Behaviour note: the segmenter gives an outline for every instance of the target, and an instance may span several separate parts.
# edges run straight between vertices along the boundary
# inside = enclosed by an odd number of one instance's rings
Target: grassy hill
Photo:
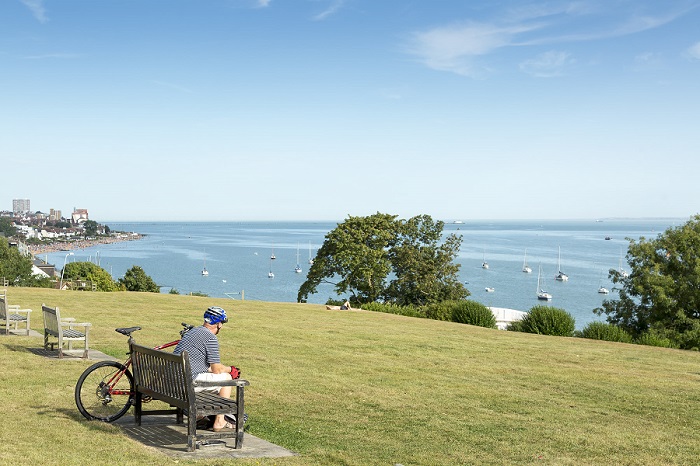
[[[93,323],[90,346],[123,359],[127,340],[112,329],[121,326],[142,325],[135,337],[140,344],[154,345],[176,338],[182,321],[198,324],[207,306],[222,305],[233,316],[220,335],[224,363],[236,364],[251,384],[246,393],[250,433],[300,453],[299,458],[239,460],[235,464],[305,465],[310,464],[382,465],[405,464],[697,464],[700,448],[700,353],[570,338],[549,337],[485,329],[458,324],[361,311],[328,311],[320,305],[257,302],[145,293],[98,293],[16,288],[8,288],[8,302],[34,309],[32,329],[42,331],[41,303],[60,307],[64,315]],[[42,345],[40,338],[0,336],[0,397],[4,410],[0,431],[0,464],[47,464],[57,455],[61,464],[114,464],[117,451],[120,464],[164,464],[165,457],[127,438],[117,426],[84,421],[73,404],[75,381],[90,362],[46,359],[27,351]],[[197,464],[222,464],[203,460]]]

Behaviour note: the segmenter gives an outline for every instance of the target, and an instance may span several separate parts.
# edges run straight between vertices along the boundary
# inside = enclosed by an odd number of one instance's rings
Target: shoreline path
[[[133,241],[141,239],[143,235],[136,233],[130,233],[104,237],[100,237],[92,239],[85,239],[62,241],[54,241],[47,243],[27,245],[32,255],[37,255],[62,251],[67,251],[91,247],[102,244],[110,244],[128,241]]]

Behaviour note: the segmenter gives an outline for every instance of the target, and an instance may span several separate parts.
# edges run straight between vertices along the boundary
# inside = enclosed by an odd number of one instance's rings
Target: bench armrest
[[[13,306],[8,306],[8,312],[19,313],[29,313],[33,311],[30,309],[20,309],[20,306],[18,305],[11,305]]]
[[[212,387],[231,386],[242,387],[250,385],[249,380],[239,379],[233,379],[230,381],[193,381],[194,387]]]
[[[64,317],[60,319],[62,323],[67,322],[74,322],[77,320],[74,318],[68,317]]]
[[[68,321],[62,320],[60,324],[62,326],[67,326],[68,328],[72,328],[75,326],[79,326],[87,328],[92,326],[92,324],[90,323],[81,323],[75,322],[75,319],[70,320],[72,321]]]

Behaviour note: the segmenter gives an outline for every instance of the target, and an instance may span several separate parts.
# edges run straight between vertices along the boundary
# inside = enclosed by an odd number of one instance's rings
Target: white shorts
[[[230,373],[222,373],[216,374],[209,372],[201,373],[196,376],[194,380],[197,381],[218,382],[219,381],[228,381],[232,380]],[[195,392],[207,391],[209,392],[218,393],[222,387],[195,387]]]

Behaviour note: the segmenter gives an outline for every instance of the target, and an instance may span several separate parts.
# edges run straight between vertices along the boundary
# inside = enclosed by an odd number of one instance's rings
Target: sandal
[[[213,431],[216,432],[222,432],[231,431],[235,430],[235,429],[234,425],[228,422],[226,422],[226,424],[222,427],[219,428],[213,427]]]

